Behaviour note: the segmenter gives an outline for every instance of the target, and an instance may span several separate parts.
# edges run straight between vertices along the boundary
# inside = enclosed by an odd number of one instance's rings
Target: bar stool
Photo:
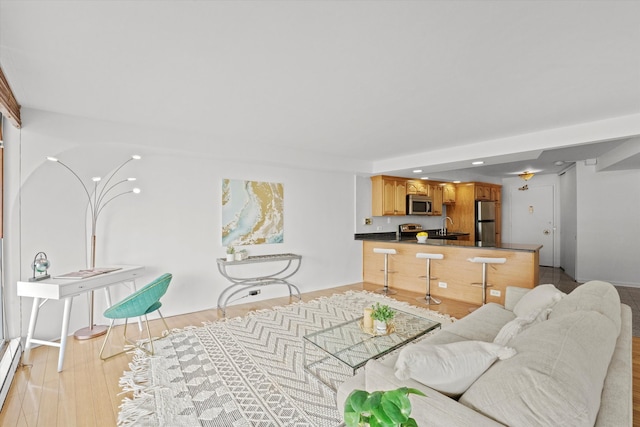
[[[388,256],[397,254],[397,251],[395,249],[379,248],[374,248],[373,251],[375,253],[379,253],[384,254],[384,270],[380,270],[384,272],[384,287],[375,292],[380,293],[387,295],[392,295],[397,293],[397,291],[388,288],[388,273],[395,273],[388,270]]]
[[[503,264],[506,262],[506,258],[479,257],[474,257],[467,260],[474,263],[482,263],[483,267],[482,272],[482,283],[472,283],[472,286],[482,286],[482,305],[486,305],[486,288],[493,286],[487,284],[486,276],[487,276],[486,272],[487,264]],[[471,311],[475,310],[475,308],[469,310]]]
[[[430,284],[431,280],[438,279],[435,277],[431,277],[430,271],[431,267],[430,263],[432,259],[436,259],[440,260],[444,258],[444,254],[430,253],[424,253],[420,252],[416,254],[416,258],[426,259],[426,276],[420,276],[420,278],[425,277],[427,286],[426,290],[426,294],[424,298],[418,298],[419,301],[426,300],[427,304],[439,304],[442,302],[435,298],[430,296]]]

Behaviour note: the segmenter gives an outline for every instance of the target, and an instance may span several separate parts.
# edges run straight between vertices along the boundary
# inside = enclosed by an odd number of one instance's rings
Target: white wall
[[[640,171],[636,170],[625,171],[595,172],[595,166],[586,166],[583,162],[579,162],[576,169],[577,179],[577,280],[581,282],[589,280],[603,280],[618,284],[640,286],[640,263],[637,258],[640,251],[640,215]]]
[[[168,316],[215,307],[220,293],[229,283],[218,273],[215,259],[224,255],[221,239],[221,182],[223,178],[278,182],[285,184],[284,244],[247,246],[250,255],[291,252],[303,255],[301,270],[291,280],[304,292],[361,281],[361,245],[354,240],[354,174],[345,172],[309,170],[216,158],[215,149],[202,153],[190,153],[179,150],[181,139],[189,136],[174,135],[175,148],[153,147],[152,133],[136,132],[134,138],[124,127],[108,126],[109,137],[105,137],[105,123],[58,116],[54,125],[49,114],[26,109],[23,113],[24,127],[21,132],[13,131],[6,138],[8,173],[6,201],[7,221],[6,247],[12,252],[4,261],[9,264],[4,279],[10,284],[7,303],[10,336],[25,336],[31,307],[31,298],[17,298],[14,283],[31,275],[30,264],[36,252],[45,251],[52,262],[51,273],[58,274],[86,267],[85,207],[86,199],[81,186],[69,172],[59,165],[45,160],[47,154],[58,157],[89,182],[92,176],[104,176],[132,154],[142,154],[142,160],[128,164],[117,176],[124,178],[134,175],[143,193],[125,195],[111,202],[101,214],[98,226],[97,266],[123,263],[146,265],[146,274],[139,286],[165,272],[174,273],[174,279],[163,301],[163,315]],[[41,311],[36,336],[48,339],[59,337],[62,302],[51,301]],[[70,332],[87,325],[87,298],[76,297],[73,304]],[[264,299],[287,294],[286,287],[266,287],[256,299]],[[106,307],[102,292],[96,294],[96,322],[104,323],[101,313]],[[130,291],[119,285],[114,287],[113,298],[117,301]],[[266,273],[269,265],[263,264],[255,272]]]

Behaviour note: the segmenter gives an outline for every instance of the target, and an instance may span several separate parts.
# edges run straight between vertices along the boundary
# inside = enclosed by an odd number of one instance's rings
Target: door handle
[[[546,230],[543,230],[543,234],[546,235],[552,234],[550,233],[552,232],[548,229],[544,229]]]

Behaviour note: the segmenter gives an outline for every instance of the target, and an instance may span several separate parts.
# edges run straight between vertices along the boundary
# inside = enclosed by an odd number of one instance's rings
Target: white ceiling
[[[486,156],[487,163],[506,163],[486,171],[496,177],[514,172],[515,160],[529,162],[542,153],[554,160],[577,160],[578,152],[547,152],[555,149],[615,139],[623,141],[640,133],[639,125],[620,125],[640,117],[640,1],[58,1],[0,1],[0,62],[20,103],[26,108],[157,128],[170,128],[205,136],[210,150],[225,145],[316,153],[324,159],[340,158],[370,165],[370,172],[406,172],[415,167],[436,171],[465,168],[470,159]],[[581,155],[593,159],[617,144],[597,145],[597,156],[583,147]],[[189,137],[178,142],[188,146]]]

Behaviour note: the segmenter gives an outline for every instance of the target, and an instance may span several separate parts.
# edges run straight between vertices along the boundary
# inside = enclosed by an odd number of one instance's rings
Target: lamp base
[[[74,338],[81,340],[85,340],[97,337],[106,334],[108,327],[104,325],[94,325],[93,328],[87,327],[77,330],[74,334]]]
[[[48,273],[44,275],[35,276],[27,279],[29,280],[27,281],[32,282],[39,281],[43,280],[48,279],[51,277]]]

